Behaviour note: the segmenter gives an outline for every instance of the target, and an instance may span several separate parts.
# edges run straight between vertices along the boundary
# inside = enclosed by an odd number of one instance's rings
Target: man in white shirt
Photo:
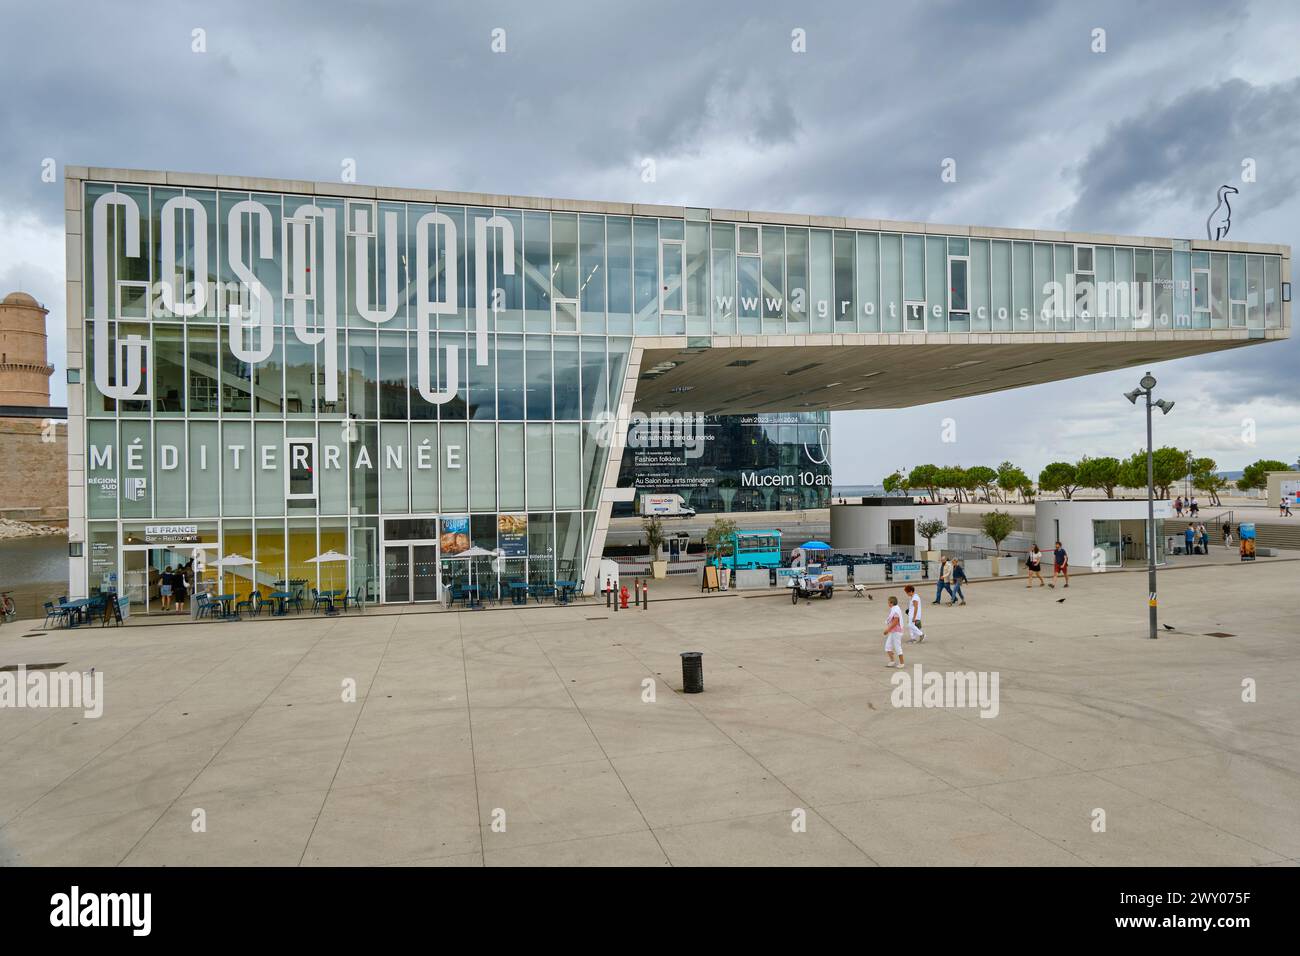
[[[888,599],[889,610],[884,631],[885,641],[884,645],[887,656],[886,666],[900,668],[904,667],[901,639],[903,627],[902,613],[896,597],[890,595]]]
[[[907,643],[919,643],[925,641],[925,635],[921,625],[922,611],[922,602],[915,590],[914,586],[909,584],[903,588],[909,599],[908,622],[910,636]]]

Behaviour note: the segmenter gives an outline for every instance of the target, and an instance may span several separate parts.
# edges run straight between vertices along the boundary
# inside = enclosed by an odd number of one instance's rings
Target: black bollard
[[[617,584],[616,582],[613,591],[613,608],[616,614],[618,611],[620,606],[620,602]]]
[[[702,652],[681,652],[683,688],[685,693],[701,693],[703,689]]]
[[[605,584],[605,588],[606,604],[608,610],[610,604],[611,586],[609,577],[607,578]]]
[[[649,603],[648,590],[648,578],[643,584],[642,610],[647,612]]]
[[[634,600],[635,606],[640,607],[641,603],[641,595],[640,578],[634,578],[634,586],[633,590],[634,594]]]

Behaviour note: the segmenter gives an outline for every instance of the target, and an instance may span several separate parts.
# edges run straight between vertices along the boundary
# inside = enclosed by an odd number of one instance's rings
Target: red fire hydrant
[[[620,592],[620,603],[622,609],[627,609],[629,605],[629,591],[626,585],[622,585]]]

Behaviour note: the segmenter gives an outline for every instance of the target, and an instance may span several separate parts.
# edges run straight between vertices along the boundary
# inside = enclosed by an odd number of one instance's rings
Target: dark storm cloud
[[[1102,231],[1166,229],[1160,235],[1185,233],[1189,222],[1201,224],[1196,238],[1204,237],[1204,219],[1214,206],[1218,185],[1227,183],[1239,188],[1231,238],[1240,240],[1279,241],[1250,234],[1252,211],[1268,210],[1294,200],[1300,190],[1300,169],[1295,160],[1300,151],[1300,80],[1258,87],[1242,79],[1234,79],[1192,90],[1167,103],[1149,106],[1137,115],[1112,124],[1105,139],[1096,145],[1078,166],[1079,197],[1067,217],[1081,229]],[[1242,182],[1243,159],[1256,161],[1256,182]]]

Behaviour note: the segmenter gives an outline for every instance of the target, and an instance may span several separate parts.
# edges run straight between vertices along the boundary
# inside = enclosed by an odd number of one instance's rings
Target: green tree
[[[1038,485],[1041,490],[1049,492],[1060,492],[1066,500],[1070,500],[1079,483],[1076,466],[1068,462],[1054,462],[1048,464],[1040,473]]]
[[[926,519],[916,523],[917,534],[927,539],[927,551],[933,550],[933,539],[947,530],[946,524],[941,519]]]
[[[1186,475],[1188,452],[1175,448],[1167,446],[1153,450],[1153,481],[1156,497],[1169,499],[1171,488]],[[1138,451],[1122,463],[1121,468],[1120,484],[1124,487],[1145,490],[1147,485],[1146,451]]]
[[[1289,469],[1285,463],[1275,460],[1259,460],[1243,469],[1243,475],[1236,483],[1238,489],[1243,491],[1258,490],[1264,490],[1267,486],[1267,471],[1285,471]]]
[[[656,516],[644,518],[642,526],[648,548],[650,552],[651,560],[659,560],[659,550],[665,540],[661,520]]]
[[[895,471],[884,478],[882,483],[883,489],[886,494],[894,494],[906,490],[906,480],[901,471]]]
[[[985,498],[991,502],[995,500],[998,472],[989,466],[975,466],[966,470],[966,477],[973,483],[973,487],[978,488]]]
[[[1008,512],[995,510],[983,513],[981,520],[981,526],[983,533],[994,542],[995,551],[1000,551],[1002,542],[1015,530],[1015,519]]]
[[[1004,493],[1004,501],[1006,496],[1020,491],[1031,484],[1030,480],[1023,470],[1008,461],[1005,461],[998,466],[998,476],[997,480],[998,486]]]
[[[965,470],[958,466],[941,466],[936,469],[935,478],[940,493],[945,488],[951,488],[954,492],[955,497],[960,502],[963,498],[963,492],[967,482]]]
[[[938,485],[937,478],[938,468],[932,464],[914,466],[906,480],[906,484],[909,489],[925,489],[930,500],[938,500]]]
[[[737,523],[733,520],[719,516],[713,522],[706,531],[704,538],[706,551],[711,552],[720,558],[728,556],[733,552],[733,536],[737,530]]]
[[[1080,487],[1105,490],[1107,498],[1113,499],[1115,490],[1119,482],[1121,467],[1120,461],[1113,457],[1090,458],[1086,456],[1077,464],[1077,480]]]
[[[1220,493],[1228,486],[1228,481],[1216,473],[1216,463],[1213,459],[1202,458],[1194,460],[1192,471],[1192,485],[1195,489],[1204,493],[1209,496],[1211,505],[1218,506],[1222,504]]]

